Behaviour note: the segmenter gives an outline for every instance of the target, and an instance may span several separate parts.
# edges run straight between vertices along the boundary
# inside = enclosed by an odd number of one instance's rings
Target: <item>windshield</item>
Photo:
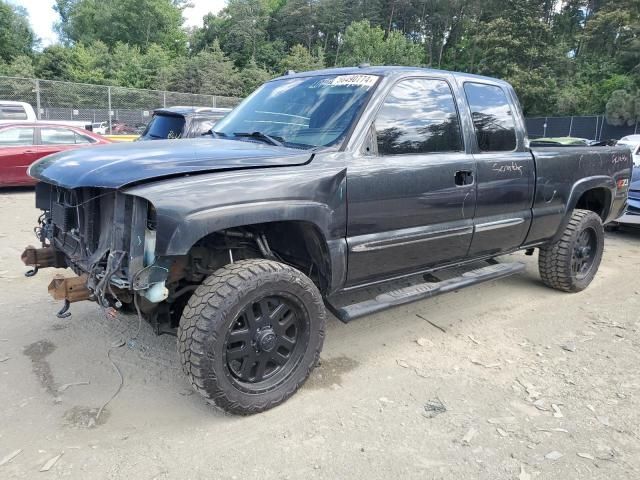
[[[215,126],[215,133],[225,137],[254,141],[260,137],[247,135],[256,132],[267,135],[289,147],[298,148],[311,148],[334,145],[342,141],[361,109],[369,93],[379,77],[372,75],[326,75],[276,80],[263,85]]]
[[[139,139],[142,140],[171,139],[181,138],[185,123],[184,117],[180,116],[155,114],[152,118]]]

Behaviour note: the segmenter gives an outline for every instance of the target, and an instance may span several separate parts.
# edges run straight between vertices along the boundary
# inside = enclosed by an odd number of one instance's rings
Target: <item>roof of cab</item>
[[[27,105],[29,106],[31,105],[26,102],[17,101],[7,100],[0,100],[0,105],[13,106],[23,106]]]
[[[326,75],[351,75],[366,74],[387,77],[409,76],[412,74],[426,75],[430,74],[451,75],[465,79],[473,79],[491,82],[496,84],[509,85],[508,83],[502,80],[490,77],[460,72],[455,72],[428,68],[400,66],[370,66],[365,64],[361,66],[332,68],[319,70],[292,73],[273,79],[274,80],[289,78],[304,77]]]

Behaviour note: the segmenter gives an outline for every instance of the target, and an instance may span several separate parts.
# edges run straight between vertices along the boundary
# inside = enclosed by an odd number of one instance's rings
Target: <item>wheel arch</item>
[[[319,290],[323,293],[327,293],[333,290],[336,279],[336,275],[340,276],[340,262],[335,262],[336,250],[332,243],[327,240],[326,233],[318,224],[310,220],[292,219],[283,220],[275,219],[256,223],[248,223],[240,221],[225,223],[223,227],[208,233],[194,240],[184,254],[188,256],[192,250],[201,245],[206,244],[217,235],[222,235],[230,231],[238,231],[251,232],[256,235],[264,234],[268,242],[268,248],[276,254],[278,258],[287,259],[289,264],[295,266],[306,275],[313,278]],[[230,257],[228,263],[234,261]]]
[[[571,218],[572,212],[576,209],[581,209],[593,211],[601,218],[603,223],[605,223],[612,211],[612,207],[615,196],[616,185],[612,177],[602,175],[583,178],[574,184],[571,190],[564,214],[564,218],[557,232],[553,239],[553,242],[558,241]]]
[[[574,208],[588,210],[592,211],[601,217],[603,224],[607,219],[610,212],[613,199],[613,194],[608,188],[602,187],[597,187],[585,190],[577,200]]]

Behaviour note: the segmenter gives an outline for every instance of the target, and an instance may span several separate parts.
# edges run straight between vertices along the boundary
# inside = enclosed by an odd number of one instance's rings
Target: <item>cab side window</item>
[[[446,81],[431,79],[409,79],[401,81],[393,87],[377,116],[374,125],[379,155],[423,154],[441,152],[458,152],[464,149],[459,118],[452,92]]]
[[[513,151],[516,147],[515,121],[505,92],[499,86],[468,82],[463,85],[471,113],[479,149],[483,152]]]

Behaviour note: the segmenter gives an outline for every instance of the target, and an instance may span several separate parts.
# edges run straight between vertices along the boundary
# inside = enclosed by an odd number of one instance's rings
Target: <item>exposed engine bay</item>
[[[157,217],[155,209],[147,200],[112,189],[87,188],[67,189],[40,182],[36,187],[36,206],[43,211],[34,230],[42,247],[27,247],[22,256],[23,263],[34,267],[25,275],[34,276],[40,268],[71,268],[76,277],[57,276],[50,284],[49,291],[53,298],[65,301],[58,315],[62,318],[68,316],[71,303],[87,300],[94,301],[103,308],[135,312],[144,316],[151,322],[158,334],[175,332],[183,309],[191,294],[206,277],[223,265],[247,258],[264,258],[277,260],[308,269],[306,251],[296,251],[296,244],[284,247],[289,236],[288,232],[278,232],[277,227],[256,228],[246,227],[218,232],[203,239],[192,247],[188,255],[169,257],[156,256]],[[278,253],[271,249],[267,233],[278,246]],[[309,274],[315,276],[319,273],[312,270]]]

